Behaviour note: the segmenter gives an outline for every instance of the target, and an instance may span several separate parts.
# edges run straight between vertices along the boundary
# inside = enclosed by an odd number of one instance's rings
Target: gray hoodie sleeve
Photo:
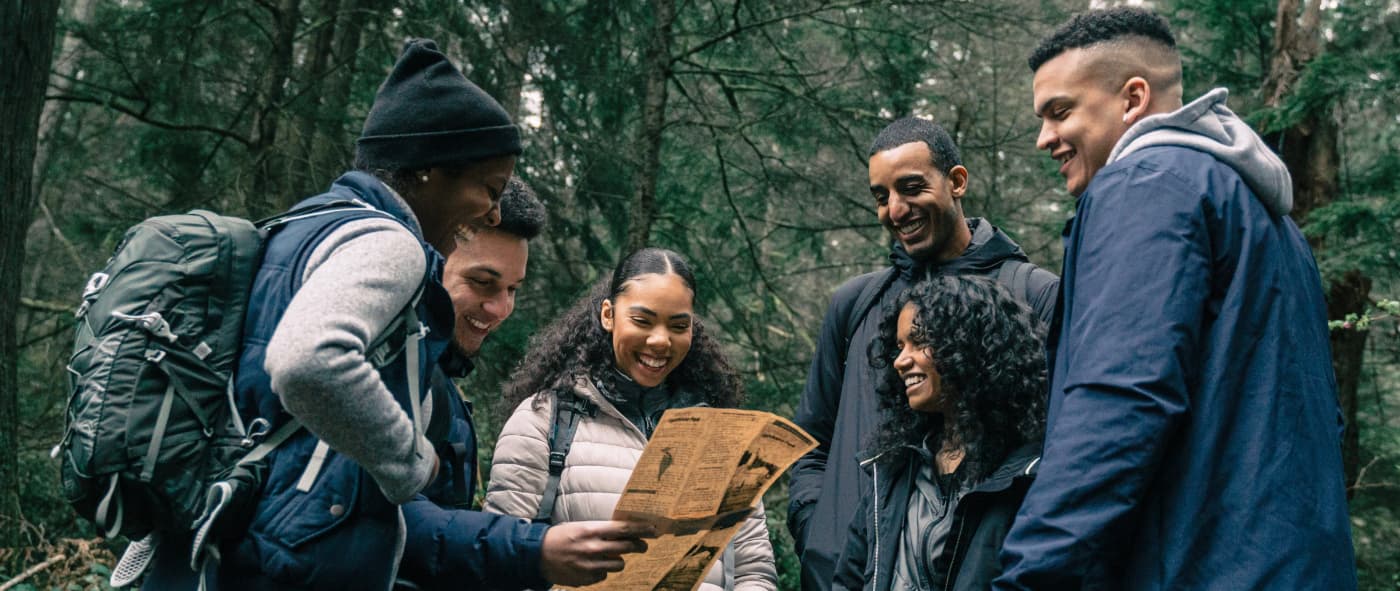
[[[337,452],[346,455],[368,471],[390,502],[397,504],[410,500],[430,479],[435,457],[427,440],[415,432],[411,418],[401,408],[367,358],[367,348],[411,300],[423,278],[427,262],[418,240],[399,223],[384,218],[352,221],[333,232],[313,252],[303,272],[303,284],[291,300],[268,345],[265,368],[285,408],[311,432]]]

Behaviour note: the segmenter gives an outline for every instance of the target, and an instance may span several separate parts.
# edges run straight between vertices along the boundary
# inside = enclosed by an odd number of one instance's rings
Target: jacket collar
[[[1024,445],[1010,453],[997,469],[975,487],[971,492],[993,492],[1006,489],[1017,478],[1030,477],[1036,474],[1040,461],[1041,446],[1037,443]],[[874,469],[875,465],[886,460],[894,460],[902,456],[907,457],[910,462],[925,460],[923,453],[916,453],[917,446],[909,445],[876,453],[866,452],[859,455],[857,459],[862,469],[869,473]]]
[[[399,195],[384,183],[370,174],[360,171],[352,171],[346,173],[333,182],[330,191],[348,199],[358,199],[381,211],[389,214],[403,222],[420,240],[424,239],[422,228],[408,203]]]
[[[1253,129],[1226,106],[1228,91],[1224,88],[1217,88],[1172,112],[1156,114],[1143,118],[1127,130],[1113,148],[1107,162],[1112,163],[1142,149],[1155,146],[1180,146],[1208,153],[1236,171],[1270,212],[1277,217],[1287,215],[1293,207],[1292,179],[1285,164]]]
[[[1016,479],[1034,476],[1040,463],[1041,446],[1037,443],[1024,445],[1011,453],[994,472],[972,489],[969,493],[998,492],[1009,488]]]
[[[915,260],[899,242],[892,243],[889,258],[891,265],[897,269],[901,279],[907,282],[913,282],[930,275],[957,274],[988,274],[995,271],[1006,259],[1029,260],[1023,250],[1006,234],[985,219],[972,217],[965,219],[973,238],[961,256],[952,260],[933,263]]]
[[[450,377],[457,378],[466,378],[474,369],[474,364],[472,360],[456,350],[455,346],[450,346],[444,354],[440,361],[440,365],[445,374]]]

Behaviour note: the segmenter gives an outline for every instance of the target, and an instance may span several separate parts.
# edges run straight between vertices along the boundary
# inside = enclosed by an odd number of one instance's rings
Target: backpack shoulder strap
[[[450,397],[457,394],[457,389],[448,376],[441,369],[434,367],[431,374],[429,387],[432,404],[432,411],[425,431],[425,435],[429,441],[435,444],[446,441],[450,435],[452,414],[451,405],[455,403]]]
[[[554,406],[553,422],[549,438],[548,477],[534,521],[538,523],[549,523],[557,500],[562,472],[579,422],[583,415],[594,417],[598,410],[597,405],[576,395],[570,391],[557,393]]]
[[[1015,297],[1027,305],[1032,305],[1032,296],[1029,292],[1029,283],[1032,272],[1038,267],[1028,262],[1014,259],[1005,260],[999,268],[995,280],[1005,288]]]
[[[898,271],[895,267],[889,267],[880,271],[874,272],[866,275],[867,279],[856,298],[848,316],[845,320],[844,333],[844,345],[841,359],[845,360],[845,353],[857,329],[883,293],[893,281]]]
[[[292,221],[309,217],[313,217],[346,209],[364,209],[380,213],[387,217],[393,218],[388,214],[375,209],[367,203],[358,199],[336,199],[328,201],[295,207],[285,212],[255,221],[254,226],[261,230],[268,231]]]
[[[1023,263],[1018,266],[1013,277],[1012,288],[1013,294],[1017,294],[1024,299],[1024,302],[1029,306],[1033,303],[1033,299],[1029,289],[1029,281],[1032,273],[1036,268],[1033,264],[1027,263]]]

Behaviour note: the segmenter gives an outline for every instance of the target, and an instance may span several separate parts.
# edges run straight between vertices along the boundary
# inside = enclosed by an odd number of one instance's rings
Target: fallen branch
[[[76,308],[68,304],[38,300],[24,297],[20,297],[20,302],[21,306],[34,310],[51,312],[72,314]]]
[[[58,554],[51,557],[45,561],[26,570],[16,577],[11,579],[2,585],[0,585],[0,591],[7,591],[32,576],[42,571],[59,562],[63,561],[66,557],[62,554]]]

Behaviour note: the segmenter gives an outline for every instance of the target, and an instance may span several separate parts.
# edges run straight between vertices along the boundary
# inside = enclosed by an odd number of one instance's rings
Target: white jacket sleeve
[[[773,547],[769,538],[764,506],[761,500],[756,509],[746,520],[731,542],[735,556],[735,591],[777,591],[777,574]]]
[[[548,476],[549,434],[552,418],[553,399],[536,409],[533,395],[518,406],[502,429],[492,459],[488,491],[483,504],[483,510],[533,519],[537,513]]]

